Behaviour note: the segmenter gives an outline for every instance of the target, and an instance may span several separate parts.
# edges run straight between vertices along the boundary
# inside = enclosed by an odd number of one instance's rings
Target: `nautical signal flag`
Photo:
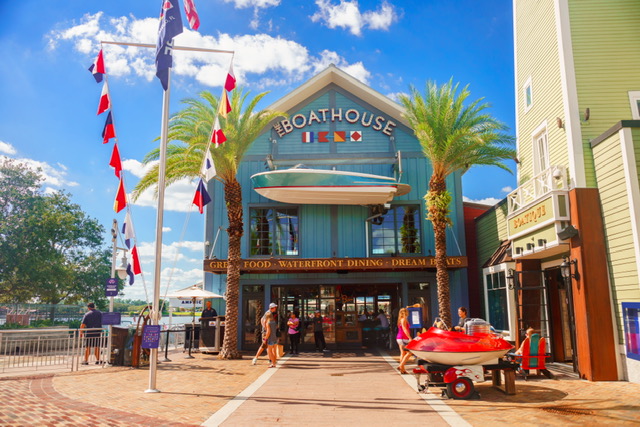
[[[98,108],[97,115],[99,115],[111,108],[111,105],[109,92],[107,82],[105,81],[103,85]]]
[[[226,90],[224,90],[220,100],[219,111],[219,115],[227,119],[228,113],[232,111],[231,105],[229,100],[228,95]]]
[[[102,82],[104,74],[106,74],[104,63],[103,54],[102,48],[98,54],[94,62],[88,69],[92,74],[96,81],[98,83]]]
[[[138,275],[142,272],[138,253],[137,246],[134,245],[134,246],[131,252],[132,256],[132,264],[133,264],[132,268],[134,275]]]
[[[230,92],[235,89],[236,85],[236,79],[233,70],[233,63],[231,63],[230,66],[228,74],[225,82],[225,86],[224,87],[226,91]]]
[[[328,138],[327,137],[329,133],[328,131],[319,131],[318,134],[318,141],[316,142],[323,143],[329,142]]]
[[[126,194],[122,178],[122,176],[119,181],[119,184],[118,188],[114,202],[114,210],[117,214],[119,212],[126,207]]]
[[[202,179],[200,179],[196,191],[193,202],[199,209],[200,214],[202,214],[204,206],[209,203],[211,199],[205,187],[204,183]]]
[[[351,131],[350,134],[350,140],[353,142],[361,142],[363,141],[362,136],[362,132],[358,131]]]
[[[132,220],[128,209],[124,221],[122,228],[122,232],[124,236],[126,246],[130,249],[132,243],[135,243],[135,234]]]
[[[207,151],[205,158],[205,160],[203,166],[202,175],[203,175],[206,182],[215,177],[217,173],[215,167],[212,157],[211,152]]]
[[[216,117],[213,128],[212,132],[211,141],[212,143],[216,144],[216,147],[221,144],[225,142],[227,140],[226,136],[220,126],[219,122],[218,117]]]
[[[334,142],[345,142],[346,138],[346,131],[335,131],[334,134]]]
[[[102,133],[103,140],[103,144],[104,144],[108,143],[110,139],[116,137],[115,129],[112,118],[112,113],[113,112],[109,111]]]
[[[114,172],[116,177],[121,178],[122,165],[121,161],[120,152],[119,154],[118,144],[116,143],[113,148],[111,158],[109,164],[110,166],[114,168]]]
[[[302,135],[302,142],[305,143],[313,143],[314,141],[314,133],[312,132],[303,132]]]
[[[199,17],[195,5],[194,0],[183,0],[183,3],[186,16],[190,26],[193,30],[197,31],[200,25]]]
[[[172,66],[172,60],[173,38],[183,32],[182,20],[180,11],[177,5],[177,0],[161,0],[162,2],[159,24],[158,37],[156,48],[156,75],[159,79],[164,90],[166,91],[168,87],[169,75],[169,70]]]

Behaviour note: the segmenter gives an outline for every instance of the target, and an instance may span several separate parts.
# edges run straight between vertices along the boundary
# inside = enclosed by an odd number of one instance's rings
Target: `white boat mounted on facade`
[[[344,171],[313,169],[308,169],[297,166],[290,169],[264,172],[253,175],[251,179],[255,191],[261,195],[275,201],[294,204],[324,204],[347,205],[376,205],[390,202],[395,197],[407,194],[411,189],[410,185],[397,182],[394,178],[376,175]]]

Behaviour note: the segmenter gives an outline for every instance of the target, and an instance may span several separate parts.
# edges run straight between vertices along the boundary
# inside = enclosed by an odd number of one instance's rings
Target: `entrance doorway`
[[[527,329],[534,328],[540,335],[546,339],[546,352],[550,354],[553,362],[575,362],[576,358],[575,349],[575,335],[572,308],[573,304],[570,289],[564,282],[561,276],[559,266],[543,270],[514,271],[514,287],[516,298],[516,307],[519,335],[518,344],[523,340]]]
[[[323,331],[327,345],[331,348],[343,348],[373,344],[378,341],[380,328],[375,329],[379,322],[376,317],[380,309],[389,320],[398,303],[399,285],[391,284],[389,285],[308,285],[272,286],[271,299],[278,304],[278,320],[280,329],[286,338],[286,323],[290,312],[296,312],[302,323],[300,349],[304,351],[314,350],[315,346],[312,319],[316,311],[320,311],[323,321]]]

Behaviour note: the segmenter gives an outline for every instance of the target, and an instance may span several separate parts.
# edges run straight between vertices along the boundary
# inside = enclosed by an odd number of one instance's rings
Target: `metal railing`
[[[130,356],[123,359],[124,365],[131,365],[131,358],[132,337],[135,332],[131,329],[125,344],[122,348],[118,348],[114,345],[110,351],[107,346],[108,340],[108,328],[90,329],[69,329],[65,328],[0,330],[0,373],[23,373],[64,370],[73,372],[79,370],[83,363],[88,352],[88,365],[95,365],[98,361],[103,367],[112,362],[112,357],[123,351]],[[167,362],[169,352],[177,350],[187,351],[188,342],[185,336],[185,327],[181,325],[162,331],[159,344],[159,354],[164,353],[164,358]],[[96,359],[94,347],[99,349],[99,359]],[[194,351],[198,345],[194,345]]]
[[[540,199],[545,195],[556,190],[569,190],[566,169],[562,166],[551,166],[533,178],[521,185],[507,196],[508,204],[508,214],[510,215],[520,210],[525,208],[531,203]]]

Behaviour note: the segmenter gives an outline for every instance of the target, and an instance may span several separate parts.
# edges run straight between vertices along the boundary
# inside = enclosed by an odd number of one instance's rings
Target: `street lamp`
[[[568,258],[564,257],[562,262],[560,266],[561,274],[565,283],[569,283],[570,279],[578,279],[577,266],[577,259],[572,260],[568,260]],[[574,272],[572,274],[572,265],[574,266],[573,269]]]
[[[508,271],[508,275],[506,277],[507,282],[509,290],[510,289],[514,289],[514,283],[515,279],[514,275],[514,271],[513,269],[509,269]]]

